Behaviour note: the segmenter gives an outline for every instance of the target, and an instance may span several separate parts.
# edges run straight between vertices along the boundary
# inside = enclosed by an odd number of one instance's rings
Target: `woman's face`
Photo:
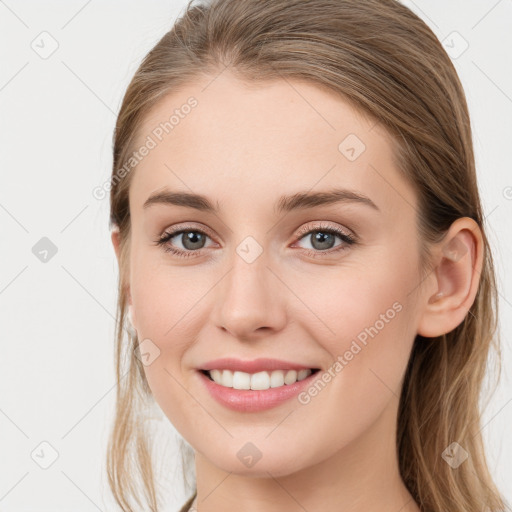
[[[333,94],[305,82],[281,81],[247,87],[225,71],[219,77],[197,82],[163,99],[146,118],[138,140],[149,149],[135,170],[129,194],[132,233],[130,249],[129,287],[146,376],[155,398],[168,418],[194,449],[222,470],[238,473],[285,475],[320,462],[343,450],[354,448],[370,450],[377,431],[394,441],[394,424],[403,377],[420,316],[416,196],[395,167],[387,134]],[[264,367],[270,372],[295,366],[320,370],[297,384],[280,385],[280,373],[275,373],[270,390],[234,390],[212,381],[199,370],[218,358],[232,358],[244,362],[263,358],[281,360],[273,367],[263,365],[233,377],[242,388]],[[170,192],[204,196],[214,210],[207,209],[205,201],[171,201]],[[341,189],[369,199],[342,199]],[[160,244],[156,242],[173,231],[187,230]],[[259,374],[252,386],[268,385],[265,375]],[[229,364],[213,364],[222,376]],[[293,392],[283,399],[285,387],[293,385]]]

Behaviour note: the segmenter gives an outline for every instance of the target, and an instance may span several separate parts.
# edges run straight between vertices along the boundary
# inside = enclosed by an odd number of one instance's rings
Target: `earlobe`
[[[483,258],[483,243],[481,231],[476,222],[467,217],[455,220],[437,249],[437,264],[431,276],[433,284],[423,306],[423,312],[418,325],[418,334],[427,337],[436,337],[449,332],[456,328],[464,319],[474,301],[478,288]],[[433,294],[432,287],[436,290]]]
[[[111,239],[114,249],[118,263],[119,265],[119,257],[120,235],[119,228],[115,225],[112,229],[111,235]]]

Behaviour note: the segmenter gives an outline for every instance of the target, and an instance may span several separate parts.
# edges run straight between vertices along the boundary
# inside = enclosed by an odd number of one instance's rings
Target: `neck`
[[[392,400],[389,406],[372,426],[360,437],[319,462],[284,476],[275,477],[269,472],[263,477],[241,475],[221,470],[196,451],[197,512],[237,512],[241,510],[248,512],[264,511],[271,512],[314,510],[340,510],[344,512],[366,512],[373,509],[382,512],[419,512],[419,508],[405,486],[400,476],[395,443],[396,416],[398,401]]]

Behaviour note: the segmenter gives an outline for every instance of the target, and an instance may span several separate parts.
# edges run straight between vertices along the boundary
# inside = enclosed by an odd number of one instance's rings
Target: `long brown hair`
[[[134,355],[138,342],[133,331],[126,336],[127,272],[129,261],[130,217],[128,193],[133,173],[126,170],[143,119],[162,97],[201,76],[215,76],[227,67],[241,79],[252,82],[297,78],[334,91],[362,112],[385,127],[393,139],[397,168],[414,188],[418,198],[418,233],[421,244],[421,264],[425,277],[432,269],[428,244],[439,241],[456,218],[469,217],[475,220],[483,234],[484,260],[476,298],[463,322],[453,331],[435,338],[416,337],[405,376],[399,406],[396,442],[402,479],[422,511],[498,512],[506,507],[489,473],[482,441],[479,402],[490,349],[494,347],[494,372],[499,382],[501,363],[496,278],[477,185],[470,121],[465,95],[452,61],[430,28],[410,10],[394,0],[219,0],[196,4],[191,0],[178,20],[146,56],[129,84],[118,116],[114,137],[110,222],[120,230],[120,263],[116,338],[117,404],[108,447],[107,466],[110,487],[116,500],[124,511],[132,510],[131,500],[153,511],[159,510],[150,446],[144,427],[143,406],[152,398],[140,360]],[[459,443],[470,457],[455,470],[440,455],[453,442]]]

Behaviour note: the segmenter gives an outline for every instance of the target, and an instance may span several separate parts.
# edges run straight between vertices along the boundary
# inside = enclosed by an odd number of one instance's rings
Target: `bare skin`
[[[477,224],[469,218],[458,219],[434,252],[437,268],[420,284],[415,192],[398,173],[392,158],[390,138],[382,128],[362,116],[336,95],[307,83],[280,81],[248,87],[226,71],[215,79],[200,80],[164,98],[145,119],[140,141],[193,95],[199,103],[137,166],[130,190],[131,230],[129,285],[133,322],[140,340],[150,339],[161,352],[144,370],[154,397],[170,421],[195,450],[199,512],[339,510],[346,512],[411,512],[420,510],[400,478],[395,445],[396,416],[403,376],[416,334],[433,337],[451,330],[461,323],[475,298],[482,261],[482,239]],[[264,412],[240,413],[218,404],[205,390],[197,370],[205,361],[228,356],[246,360],[265,357],[289,360],[327,371],[340,355],[347,364],[306,404],[293,399]],[[379,209],[357,202],[340,202],[278,213],[273,209],[280,196],[325,191],[335,188],[351,189],[370,198]],[[221,209],[214,213],[168,204],[143,205],[150,195],[165,189],[202,194]],[[165,232],[177,227],[205,233],[202,249],[185,245],[181,233],[166,244],[193,255],[187,258],[174,255],[155,243]],[[314,235],[321,231],[320,225],[354,235],[359,241],[351,246],[334,234],[328,250],[315,243]],[[253,237],[263,252],[250,264],[236,252],[245,237]],[[338,147],[352,133],[366,146],[353,162]],[[249,468],[236,455],[250,441],[261,453],[261,459]],[[373,326],[377,330],[353,357],[345,356],[355,338]],[[111,237],[119,259],[119,239],[115,231]],[[299,234],[299,228],[309,228],[309,234]]]

